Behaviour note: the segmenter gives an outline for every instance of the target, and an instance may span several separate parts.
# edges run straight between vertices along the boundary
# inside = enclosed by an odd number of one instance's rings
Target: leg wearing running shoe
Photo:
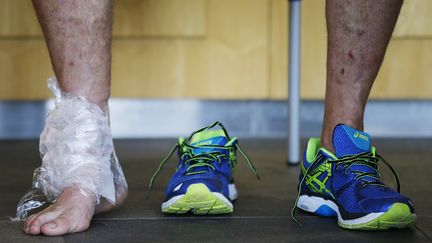
[[[332,135],[334,129],[337,124],[346,124],[358,130],[363,130],[363,117],[366,103],[372,86],[381,65],[392,33],[400,11],[403,0],[384,0],[380,1],[372,0],[327,0],[326,8],[328,39],[327,70],[327,77],[325,101],[325,110],[323,128],[321,138],[321,146],[333,152]]]
[[[33,4],[44,33],[55,73],[62,91],[84,97],[90,102],[98,105],[102,108],[106,107],[110,92],[111,66],[111,51],[112,13],[113,4],[112,0],[71,1],[45,0],[33,0]],[[96,196],[88,191],[86,196],[77,187],[66,187],[53,204],[38,214],[31,215],[24,224],[24,233],[33,234],[60,235],[83,231],[88,228],[94,213],[110,210],[121,203],[126,198],[126,190],[117,195],[115,206],[102,199],[100,204],[96,205]]]

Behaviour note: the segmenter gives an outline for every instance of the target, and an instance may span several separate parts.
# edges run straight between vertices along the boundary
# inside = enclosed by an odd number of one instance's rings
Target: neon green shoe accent
[[[186,213],[190,211],[195,214],[225,214],[233,212],[233,208],[209,190],[205,184],[201,183],[197,183],[189,186],[186,193],[183,197],[167,208],[162,210],[162,212],[172,214],[182,214]]]
[[[212,138],[222,136],[220,137],[225,137],[225,135],[224,131],[220,129],[221,130],[208,130],[202,131],[193,135],[190,141],[190,143],[194,143]],[[198,144],[201,145],[207,145],[205,144]]]
[[[308,161],[312,161],[314,160],[321,145],[320,139],[318,138],[310,138],[307,145],[306,156],[306,160]]]
[[[324,162],[326,163],[323,163],[315,169],[311,170],[312,165],[307,169],[305,168],[303,162],[301,165],[301,169],[304,176],[303,181],[308,187],[312,192],[324,194],[325,193],[329,194],[332,198],[334,198],[333,194],[331,192],[325,185],[328,179],[331,177],[332,173],[332,168],[331,170],[332,165],[330,163]],[[325,176],[321,181],[319,178],[324,172]]]
[[[401,203],[394,203],[390,209],[386,212],[380,216],[366,223],[353,225],[349,225],[338,223],[340,227],[348,229],[363,230],[386,230],[392,228],[396,228],[400,229],[408,227],[415,225],[416,219],[415,215],[411,213],[409,208],[407,204]]]

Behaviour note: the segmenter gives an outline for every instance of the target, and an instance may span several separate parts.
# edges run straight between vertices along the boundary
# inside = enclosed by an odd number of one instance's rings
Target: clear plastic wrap
[[[55,79],[51,77],[48,81],[48,86],[55,97],[55,108],[50,111],[46,119],[46,125],[41,135],[39,148],[42,160],[42,165],[34,171],[32,188],[26,193],[17,206],[17,220],[22,220],[26,218],[31,210],[39,208],[47,203],[54,203],[64,188],[69,187],[77,187],[84,196],[95,196],[99,205],[101,196],[114,205],[119,195],[123,195],[127,189],[126,181],[114,150],[109,120],[108,110],[104,111],[97,105],[89,102],[85,98],[75,95],[62,92]]]

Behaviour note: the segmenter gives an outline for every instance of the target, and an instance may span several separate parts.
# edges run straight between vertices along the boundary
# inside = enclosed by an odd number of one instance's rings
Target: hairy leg
[[[328,39],[327,70],[324,123],[321,138],[322,146],[333,151],[332,134],[334,127],[338,124],[345,124],[363,131],[363,118],[365,107],[369,94],[382,62],[403,2],[403,0],[327,0],[326,8]]]
[[[62,91],[84,97],[90,102],[97,104],[102,108],[106,108],[110,92],[111,70],[111,45],[113,5],[113,0],[86,0],[74,1],[52,0],[33,0],[33,4],[44,33],[55,73]],[[27,219],[24,225],[24,231],[29,234],[63,235],[63,234],[83,231],[87,229],[92,218],[95,213],[109,210],[118,205],[125,199],[127,191],[125,188],[117,198],[115,206],[102,199],[100,204],[96,205],[96,196],[89,192],[85,195],[77,188],[72,186],[64,189],[53,205],[50,206],[38,214],[32,215]]]
[[[53,68],[60,86],[63,91],[83,96],[88,100],[101,106],[105,106],[110,94],[111,70],[111,44],[112,34],[113,0],[83,0],[75,1],[53,0],[33,0],[33,4],[43,31],[49,51]]]

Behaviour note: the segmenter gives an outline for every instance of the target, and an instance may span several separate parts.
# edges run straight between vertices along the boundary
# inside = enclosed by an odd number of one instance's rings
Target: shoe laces
[[[390,169],[394,176],[397,184],[397,192],[400,192],[400,184],[399,177],[395,169],[391,165],[391,164],[378,154],[374,152],[366,152],[353,155],[344,156],[337,159],[332,159],[328,158],[321,163],[331,163],[336,165],[336,169],[338,169],[342,166],[345,169],[345,173],[352,173],[358,175],[353,179],[362,181],[361,188],[371,185],[386,187],[383,181],[381,180],[378,166],[378,162],[381,161]],[[295,202],[291,211],[291,218],[300,226],[302,226],[295,216],[297,205],[300,195],[302,186],[305,180],[314,166],[321,162],[324,156],[323,154],[319,154],[307,169],[303,175],[298,186],[297,194]],[[355,165],[360,165],[367,166],[371,168],[373,172],[368,172],[357,170],[348,170]],[[367,177],[373,178],[375,180],[366,180]]]
[[[369,185],[383,186],[384,187],[386,186],[382,180],[381,180],[378,166],[378,162],[381,161],[391,170],[394,176],[397,183],[397,191],[400,192],[400,184],[399,177],[397,173],[393,167],[384,158],[377,154],[370,152],[366,152],[355,155],[345,156],[335,160],[331,160],[328,162],[336,164],[336,169],[338,169],[342,166],[345,170],[345,173],[350,173],[358,175],[353,179],[362,181],[361,187],[365,187]],[[359,165],[366,166],[372,169],[372,172],[367,172],[359,170],[354,169],[350,171],[350,168],[355,165]],[[368,177],[374,180],[367,180]]]
[[[153,187],[155,180],[165,165],[176,151],[180,151],[181,154],[180,159],[185,166],[187,166],[185,175],[189,175],[198,174],[207,172],[209,170],[194,170],[194,168],[203,167],[209,168],[213,170],[215,169],[214,163],[221,163],[221,159],[224,158],[228,159],[229,166],[233,171],[236,166],[237,162],[235,154],[235,149],[237,149],[243,157],[251,170],[260,181],[260,177],[254,165],[250,159],[236,142],[236,138],[231,140],[225,128],[221,123],[217,121],[211,125],[200,129],[194,132],[187,138],[174,146],[165,158],[160,163],[157,169],[151,178],[149,184],[149,195]],[[226,137],[232,145],[228,146],[206,145],[194,146],[189,144],[193,136],[198,133],[215,127],[219,126],[223,131]],[[194,149],[204,148],[211,148],[228,150],[229,157],[219,151],[201,152],[197,154],[192,153]]]

